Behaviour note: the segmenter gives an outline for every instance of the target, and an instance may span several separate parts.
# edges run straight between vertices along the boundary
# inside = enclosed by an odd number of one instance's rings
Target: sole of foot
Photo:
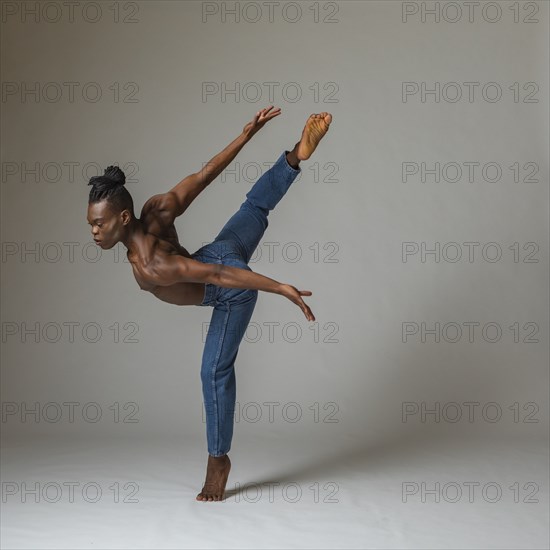
[[[298,144],[296,155],[299,160],[306,160],[312,155],[320,141],[328,131],[332,120],[332,114],[325,112],[317,114],[312,114],[308,119],[303,130],[300,142]]]

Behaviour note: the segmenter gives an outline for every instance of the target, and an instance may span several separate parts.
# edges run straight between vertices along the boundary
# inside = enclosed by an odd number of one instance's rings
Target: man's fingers
[[[280,110],[279,112],[275,112],[267,114],[263,114],[262,113],[261,120],[265,122],[272,119],[280,114]]]
[[[276,108],[274,111],[270,112],[273,107],[273,106],[268,107],[270,108],[263,109],[263,116],[268,117],[270,118],[279,114],[280,114],[281,110],[280,108]]]
[[[306,316],[306,319],[310,321],[314,321],[316,319],[315,318],[311,310],[307,304],[302,300],[300,302],[300,306],[303,311],[305,316]]]
[[[252,121],[252,124],[255,125],[259,122],[264,123],[274,117],[279,115],[281,112],[281,108],[276,108],[274,111],[270,112],[273,108],[273,104],[267,108],[262,109],[256,113]]]
[[[257,113],[257,115],[254,119],[253,123],[255,124],[259,122],[264,125],[265,123],[281,113],[281,109],[278,108],[272,112],[270,112],[273,106],[268,107],[270,108],[263,109]]]

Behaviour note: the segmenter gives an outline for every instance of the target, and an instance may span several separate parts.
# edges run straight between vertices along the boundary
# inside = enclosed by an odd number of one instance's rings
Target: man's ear
[[[121,214],[122,220],[123,225],[126,225],[131,221],[132,217],[131,213],[126,209],[124,210],[123,210]]]

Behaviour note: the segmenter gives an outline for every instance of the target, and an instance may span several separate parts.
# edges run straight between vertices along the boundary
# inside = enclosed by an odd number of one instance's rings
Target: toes
[[[201,494],[197,495],[196,500],[201,501],[210,501],[217,500],[217,497],[212,495],[208,495],[203,493],[199,493]]]
[[[218,496],[216,495],[210,495],[202,492],[197,495],[196,500],[201,501],[209,501],[218,500]]]
[[[212,495],[200,493],[201,494],[197,495],[196,499],[200,501],[219,501],[223,500],[223,496],[221,495]]]

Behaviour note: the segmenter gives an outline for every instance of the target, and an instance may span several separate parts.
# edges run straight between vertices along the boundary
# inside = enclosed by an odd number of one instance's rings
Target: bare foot
[[[320,141],[327,132],[332,120],[332,114],[325,112],[318,114],[312,114],[308,119],[303,130],[300,142],[298,142],[295,148],[297,159],[301,161],[309,158],[312,154]]]
[[[225,488],[231,465],[228,455],[224,455],[220,457],[215,457],[208,455],[207,471],[206,478],[202,491],[197,495],[196,500],[201,501],[221,501],[224,497]]]

